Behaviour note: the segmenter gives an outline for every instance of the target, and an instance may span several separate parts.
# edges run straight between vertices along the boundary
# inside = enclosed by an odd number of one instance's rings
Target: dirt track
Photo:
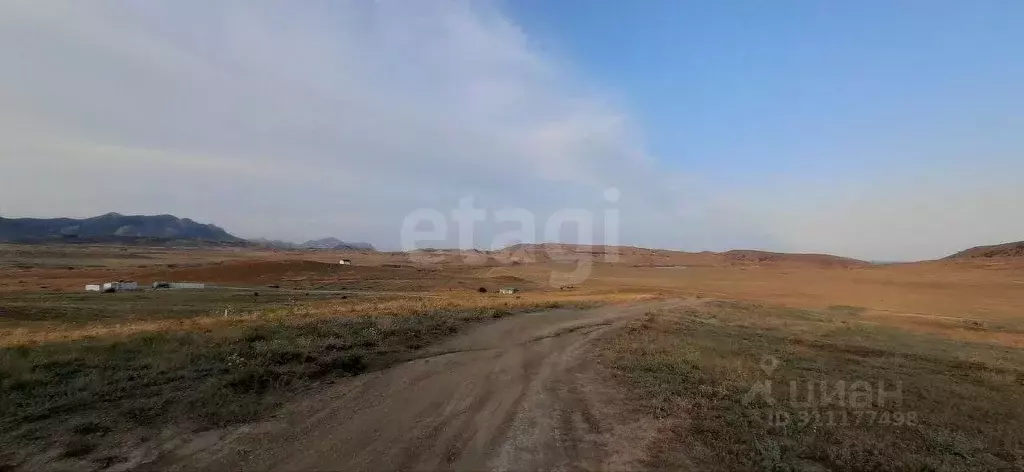
[[[587,311],[557,310],[509,318],[483,326],[396,367],[346,380],[288,407],[271,423],[246,427],[206,441],[186,444],[151,465],[154,469],[221,470],[559,470],[620,469],[635,468],[638,436],[646,429],[627,417],[614,390],[599,381],[602,374],[588,352],[589,343],[611,328],[655,306],[648,304],[599,308]]]

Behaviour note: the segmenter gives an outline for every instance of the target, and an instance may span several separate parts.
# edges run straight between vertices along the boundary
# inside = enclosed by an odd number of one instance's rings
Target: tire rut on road
[[[682,302],[663,301],[625,306],[611,306],[588,310],[557,310],[507,318],[478,327],[403,364],[343,381],[285,407],[274,421],[235,429],[213,444],[183,446],[148,465],[164,470],[440,470],[593,470],[606,468],[607,458],[618,453],[609,449],[609,443],[621,444],[622,440],[608,441],[616,419],[596,385],[599,367],[588,354],[591,343],[610,329],[653,308]]]

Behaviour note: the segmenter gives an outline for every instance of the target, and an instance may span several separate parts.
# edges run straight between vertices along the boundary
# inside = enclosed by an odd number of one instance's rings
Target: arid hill
[[[539,261],[548,258],[554,260],[575,258],[581,256],[592,256],[597,263],[605,260],[605,256],[612,254],[618,255],[615,262],[636,266],[669,266],[682,265],[705,266],[774,264],[780,263],[819,267],[854,267],[868,265],[868,262],[843,257],[824,254],[799,254],[781,253],[752,250],[734,250],[718,253],[708,251],[696,253],[680,251],[619,246],[614,247],[562,244],[522,244],[503,249],[499,254],[509,254],[512,258],[530,256]]]
[[[735,250],[719,253],[707,251],[697,253],[680,251],[620,246],[583,245],[552,243],[536,244],[518,244],[496,251],[425,250],[413,252],[424,261],[431,261],[437,263],[462,261],[479,265],[497,265],[541,263],[578,260],[588,258],[597,263],[611,263],[640,267],[714,266],[793,265],[804,267],[848,268],[869,265],[865,261],[824,254],[794,254],[749,250]]]
[[[945,260],[953,260],[983,258],[1023,257],[1024,257],[1024,241],[1013,242],[995,245],[974,247],[954,254],[946,257]]]
[[[110,213],[100,216],[82,219],[64,218],[43,219],[31,218],[0,218],[0,241],[41,243],[74,241],[123,244],[135,239],[152,240],[186,240],[237,243],[244,241],[228,233],[223,229],[213,224],[201,224],[187,218],[179,218],[172,215],[124,215],[116,213]]]
[[[279,240],[273,240],[265,238],[257,238],[248,240],[250,243],[259,247],[282,250],[298,250],[302,249],[325,250],[343,250],[366,251],[377,251],[372,244],[361,242],[348,242],[332,237],[310,240],[303,243],[297,243]]]
[[[732,250],[719,254],[729,260],[758,263],[786,262],[797,263],[821,267],[856,267],[870,264],[867,262],[855,259],[825,254],[781,253],[753,250]]]

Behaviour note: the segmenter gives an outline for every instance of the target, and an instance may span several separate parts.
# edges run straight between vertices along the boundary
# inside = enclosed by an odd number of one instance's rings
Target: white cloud
[[[936,256],[981,235],[992,239],[1024,228],[1004,224],[999,231],[969,231],[917,248],[912,220],[903,220],[891,202],[868,198],[845,201],[835,188],[817,188],[813,206],[775,188],[750,189],[667,171],[647,151],[631,117],[562,66],[534,50],[528,36],[497,7],[485,2],[380,0],[375,2],[143,1],[48,2],[13,0],[0,4],[0,72],[0,213],[9,216],[87,216],[114,211],[125,213],[170,213],[219,224],[240,235],[299,239],[331,235],[396,247],[403,217],[418,207],[449,211],[468,195],[491,211],[522,206],[543,217],[561,208],[578,207],[604,211],[603,189],[614,186],[621,189],[622,243],[701,250],[749,247],[828,251],[873,258]],[[891,224],[904,228],[893,237],[864,237],[864,230]],[[481,228],[480,246],[488,246],[496,227]],[[957,208],[969,214],[985,201],[975,199]],[[913,195],[888,194],[915,208]],[[1021,202],[1018,192],[1003,198]]]
[[[6,163],[2,195],[5,213],[52,215],[121,212],[168,212],[215,221],[243,234],[299,238],[328,233],[394,244],[403,215],[417,207],[453,208],[461,197],[475,195],[493,211],[503,206],[523,206],[542,215],[561,207],[602,205],[601,191],[630,177],[640,182],[654,164],[632,136],[628,119],[530,48],[525,34],[498,10],[482,2],[309,2],[300,7],[272,2],[179,2],[159,5],[136,2],[59,3],[19,2],[6,4],[0,25],[7,73],[0,77],[5,104],[0,121],[6,125],[0,144]],[[38,181],[63,190],[40,197]]]

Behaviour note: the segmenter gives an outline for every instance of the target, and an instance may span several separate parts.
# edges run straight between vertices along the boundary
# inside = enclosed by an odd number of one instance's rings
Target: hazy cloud
[[[449,211],[470,195],[490,211],[521,206],[543,217],[561,208],[621,209],[622,243],[689,249],[721,249],[738,246],[839,252],[859,257],[925,257],[980,235],[991,238],[1024,229],[1017,222],[999,231],[964,233],[926,247],[915,246],[911,223],[891,237],[865,238],[854,233],[901,221],[893,201],[835,199],[834,189],[822,188],[818,205],[787,204],[787,192],[741,188],[667,170],[647,150],[632,118],[566,69],[533,49],[528,35],[492,4],[481,2],[377,2],[144,1],[49,2],[15,0],[0,5],[0,157],[0,212],[6,216],[88,216],[113,211],[125,213],[168,213],[219,224],[240,235],[298,239],[331,235],[396,248],[403,217],[419,207]],[[602,196],[607,187],[618,187],[623,198],[612,205]],[[488,246],[496,226],[481,227],[479,246]],[[881,219],[872,213],[877,204],[888,210]],[[1020,192],[1001,197],[1020,200]]]

